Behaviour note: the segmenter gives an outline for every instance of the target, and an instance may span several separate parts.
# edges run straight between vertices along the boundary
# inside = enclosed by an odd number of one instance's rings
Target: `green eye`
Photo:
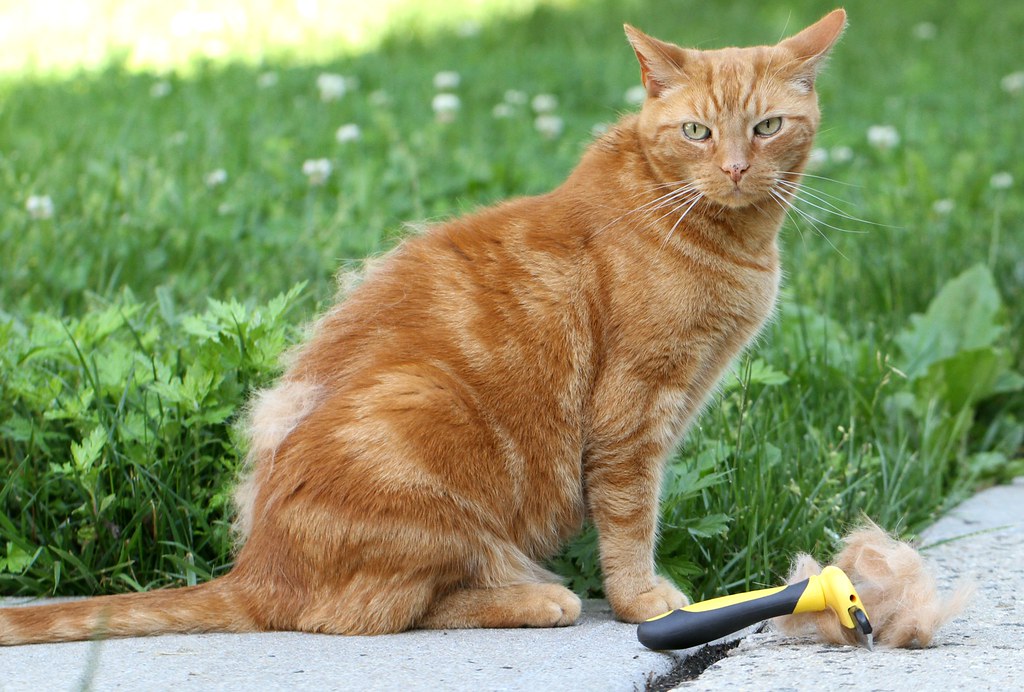
[[[711,134],[710,128],[702,124],[694,122],[685,122],[682,127],[685,138],[695,141],[700,141],[708,139]]]
[[[764,120],[755,125],[754,130],[755,134],[765,137],[771,136],[775,134],[780,130],[782,123],[782,117],[773,117]]]

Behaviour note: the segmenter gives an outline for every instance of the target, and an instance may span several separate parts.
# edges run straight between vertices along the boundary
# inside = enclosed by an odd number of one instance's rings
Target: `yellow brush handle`
[[[681,609],[690,612],[705,612],[761,599],[780,593],[788,588],[785,586],[761,589],[737,594],[727,595],[710,599],[686,606]],[[663,617],[670,613],[666,613],[659,617]]]
[[[799,583],[715,598],[671,611],[641,624],[638,628],[638,637],[645,646],[658,650],[686,648],[709,642],[765,619],[788,614],[822,611],[829,607],[836,612],[844,626],[851,629],[856,626],[850,612],[852,608],[863,611],[863,606],[847,576],[838,568],[830,566],[825,568],[820,575],[812,576]]]

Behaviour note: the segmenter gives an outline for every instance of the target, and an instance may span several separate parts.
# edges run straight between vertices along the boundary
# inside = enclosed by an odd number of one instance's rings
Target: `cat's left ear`
[[[828,53],[841,36],[846,26],[847,17],[844,9],[836,9],[814,24],[795,35],[781,42],[777,47],[788,52],[793,60],[792,74],[796,84],[808,92],[813,89],[815,78],[823,66]]]
[[[681,80],[684,76],[683,67],[686,61],[686,51],[678,46],[658,40],[627,24],[623,27],[640,64],[642,82],[649,96],[656,99],[670,84]]]

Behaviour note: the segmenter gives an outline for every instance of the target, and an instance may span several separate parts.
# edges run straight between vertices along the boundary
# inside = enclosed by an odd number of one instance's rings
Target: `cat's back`
[[[428,227],[405,240],[385,256],[369,264],[361,283],[318,322],[309,341],[298,353],[287,376],[327,383],[351,381],[369,368],[414,361],[441,363],[483,383],[501,370],[510,377],[517,372],[535,372],[554,363],[573,364],[587,324],[595,271],[587,256],[590,229],[579,221],[560,195],[552,194],[515,199]]]

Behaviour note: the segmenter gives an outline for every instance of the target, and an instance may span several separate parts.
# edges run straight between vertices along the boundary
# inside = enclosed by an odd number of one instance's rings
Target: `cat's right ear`
[[[629,24],[624,24],[624,30],[640,64],[642,82],[649,96],[655,99],[670,85],[683,77],[683,65],[685,61],[685,51],[677,46],[659,40],[649,36]]]

